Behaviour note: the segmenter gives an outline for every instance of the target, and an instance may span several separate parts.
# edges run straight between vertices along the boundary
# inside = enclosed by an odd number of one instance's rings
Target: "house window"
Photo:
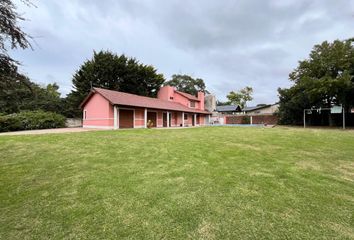
[[[84,110],[84,119],[88,118],[87,117],[87,112],[88,111]]]
[[[193,101],[190,102],[190,107],[196,108],[195,107],[195,102]]]
[[[188,114],[184,114],[184,120],[188,120]]]

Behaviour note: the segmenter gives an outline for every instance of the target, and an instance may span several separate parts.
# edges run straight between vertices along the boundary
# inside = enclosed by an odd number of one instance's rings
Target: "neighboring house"
[[[279,104],[274,104],[266,105],[264,104],[252,107],[245,107],[240,114],[235,115],[231,115],[225,116],[225,123],[228,124],[256,124],[273,125],[277,124],[278,120],[278,116],[275,114],[278,112]]]
[[[278,103],[274,103],[276,104],[261,105],[250,107],[246,107],[243,109],[242,110],[243,113],[250,115],[261,115],[270,114],[274,114],[278,111],[279,105]]]
[[[216,112],[220,113],[221,114],[235,114],[241,112],[241,107],[238,105],[225,105],[221,106],[217,106],[216,108]]]
[[[224,116],[227,115],[233,115],[237,113],[241,112],[241,110],[240,106],[236,105],[231,105],[215,106],[216,101],[214,96],[214,101],[211,102],[214,102],[215,109],[212,111],[211,122],[213,124],[224,124]],[[206,103],[207,105],[207,102]]]
[[[81,104],[80,106],[83,110],[83,127],[90,128],[116,129],[121,128],[147,128],[147,121],[151,121],[154,127],[164,127],[193,126],[204,125],[209,123],[210,112],[204,110],[204,92],[198,92],[198,97],[182,92],[176,90],[170,86],[164,86],[159,90],[157,98],[146,97],[127,93],[98,88],[93,88],[89,94]]]

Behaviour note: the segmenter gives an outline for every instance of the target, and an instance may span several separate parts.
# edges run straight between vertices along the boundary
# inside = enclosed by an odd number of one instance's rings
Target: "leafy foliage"
[[[165,80],[162,74],[158,74],[156,69],[150,65],[145,65],[133,58],[129,58],[124,55],[117,56],[119,55],[106,51],[102,51],[98,52],[94,52],[93,58],[84,62],[74,75],[72,80],[74,89],[68,96],[67,100],[66,100],[69,107],[67,115],[80,116],[81,112],[79,105],[87,95],[90,92],[91,86],[104,88],[146,96],[152,97],[156,95],[159,89]]]
[[[26,77],[22,75],[17,73],[17,70],[9,73],[15,75],[13,79],[7,78],[0,80],[0,112],[7,113],[14,113],[25,110],[39,110],[50,111],[60,113],[64,110],[63,101],[60,97],[59,87],[56,83],[45,86],[41,86],[32,82]],[[13,67],[17,68],[14,64]],[[2,72],[5,69],[1,69]]]
[[[218,100],[216,102],[216,106],[223,106],[230,105],[230,102],[227,101],[225,102]]]
[[[245,107],[247,102],[252,100],[253,99],[252,95],[253,91],[253,88],[248,86],[244,87],[246,88],[241,89],[238,91],[232,91],[227,95],[228,101],[229,99],[228,104],[240,105],[242,109],[243,108]]]
[[[192,95],[197,95],[197,92],[201,91],[202,92],[209,92],[206,90],[206,86],[203,79],[199,78],[195,78],[195,79],[188,75],[186,75],[174,74],[173,76],[172,74],[172,79],[166,82],[165,85],[173,86],[177,88],[177,90],[183,92],[188,93]]]
[[[299,62],[298,67],[288,76],[294,85],[287,89],[278,89],[280,101],[279,115],[282,123],[287,124],[300,124],[302,120],[303,109],[313,107],[329,107],[342,104],[347,108],[354,105],[354,52],[353,39],[342,41],[337,40],[332,43],[326,41],[319,45],[315,45],[310,54],[308,59]],[[329,114],[329,119],[331,119]]]
[[[29,41],[30,36],[24,32],[22,30],[19,25],[19,21],[23,21],[25,19],[19,15],[16,11],[16,7],[12,0],[1,0],[0,3],[0,70],[0,78],[8,80],[11,79],[17,79],[18,76],[17,69],[18,62],[17,62],[9,56],[7,52],[10,47],[12,49],[20,47],[21,49],[31,48],[31,45]],[[24,4],[31,5],[30,1],[26,0],[22,0]],[[10,69],[13,74],[7,75]],[[20,78],[24,77],[21,74]]]
[[[55,128],[65,127],[65,117],[59,114],[54,113],[50,112],[40,111],[23,111],[25,112],[16,113],[8,115],[4,115],[0,116],[0,132],[14,131],[23,130],[42,129]]]

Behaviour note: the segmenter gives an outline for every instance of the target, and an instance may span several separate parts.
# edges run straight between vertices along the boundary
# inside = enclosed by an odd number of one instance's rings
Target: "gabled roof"
[[[187,93],[182,92],[175,90],[175,92],[189,99],[190,100],[196,101],[200,101],[197,97]]]
[[[80,105],[81,109],[84,106],[93,94],[98,93],[106,99],[113,105],[119,105],[139,107],[155,109],[169,110],[187,112],[199,113],[210,114],[210,112],[196,109],[188,108],[188,107],[176,102],[168,101],[155,98],[148,97],[116,91],[99,88],[93,88],[90,93]]]
[[[238,105],[224,105],[222,106],[216,106],[216,111],[219,112],[241,112],[241,107]]]
[[[267,104],[256,106],[246,107],[242,109],[242,111],[247,112],[256,110],[265,108],[275,105],[279,104],[277,103],[273,103],[275,104]]]
[[[266,107],[270,106],[268,105],[264,106],[264,105],[260,106],[252,106],[243,108],[242,111],[246,112],[251,111],[252,111]]]

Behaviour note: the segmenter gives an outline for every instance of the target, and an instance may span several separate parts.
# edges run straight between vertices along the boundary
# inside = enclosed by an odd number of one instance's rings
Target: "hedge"
[[[43,129],[54,128],[58,128],[65,127],[65,123],[66,119],[65,117],[59,114],[51,112],[39,111],[26,111],[7,115],[0,115],[0,132],[16,131],[21,130]]]

